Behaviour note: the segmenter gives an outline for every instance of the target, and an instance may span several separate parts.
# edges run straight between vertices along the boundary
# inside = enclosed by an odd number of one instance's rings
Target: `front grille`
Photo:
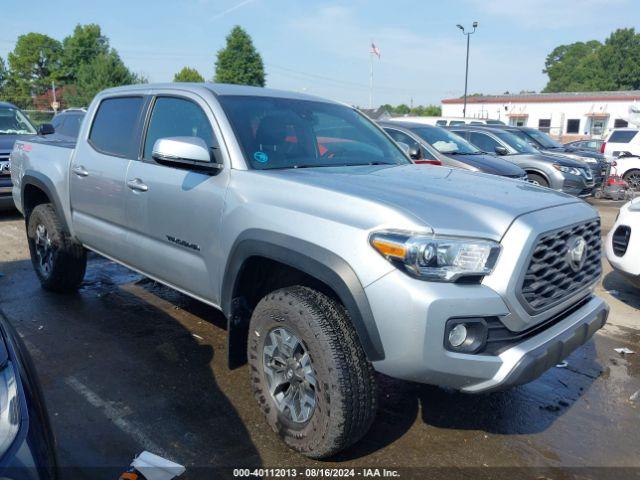
[[[10,176],[9,159],[9,153],[0,152],[0,177],[5,176]]]
[[[615,231],[612,238],[612,247],[615,255],[620,257],[624,256],[627,250],[631,234],[631,228],[628,226],[620,225]]]
[[[532,314],[538,313],[557,304],[595,281],[601,275],[601,254],[600,219],[590,221],[544,234],[539,238],[530,258],[528,266],[521,285],[519,295],[522,305]],[[575,271],[569,259],[569,241],[575,237],[582,237],[586,243],[585,257],[582,266]]]

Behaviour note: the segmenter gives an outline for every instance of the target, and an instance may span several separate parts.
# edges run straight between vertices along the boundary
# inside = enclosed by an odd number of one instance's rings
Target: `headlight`
[[[569,167],[554,163],[553,166],[555,168],[559,171],[563,173],[566,173],[578,176],[582,175],[579,169],[574,167]]]
[[[0,373],[0,456],[4,454],[9,448],[18,434],[20,423],[20,411],[17,380],[14,369],[9,361]]]
[[[490,274],[497,260],[500,250],[500,244],[489,240],[455,237],[445,237],[431,236],[401,231],[382,231],[372,233],[370,237],[370,243],[378,252],[390,261],[415,276],[426,280],[446,282],[452,282],[464,277],[479,277]]]

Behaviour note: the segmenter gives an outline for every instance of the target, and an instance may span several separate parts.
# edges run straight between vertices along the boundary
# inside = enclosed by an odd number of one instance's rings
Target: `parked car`
[[[609,307],[592,292],[601,274],[600,220],[597,211],[586,203],[556,191],[500,177],[441,167],[427,168],[414,165],[384,131],[353,107],[302,94],[237,85],[170,84],[119,87],[97,94],[87,111],[75,148],[42,139],[17,142],[12,154],[15,202],[24,216],[33,266],[44,289],[60,292],[74,292],[83,281],[88,248],[220,309],[228,319],[228,352],[231,367],[249,362],[253,392],[270,426],[292,448],[313,458],[327,457],[354,443],[366,433],[376,413],[376,370],[392,377],[445,386],[471,393],[499,390],[533,380],[588,340],[606,322]]]
[[[638,128],[614,128],[607,137],[601,149],[601,152],[608,157],[614,159],[618,157],[622,154],[640,156],[640,137]]]
[[[78,135],[82,121],[86,113],[86,109],[76,108],[70,108],[72,109],[67,109],[54,116],[51,122],[54,131],[53,135],[57,138],[64,141],[75,141]]]
[[[567,193],[575,196],[586,197],[593,193],[595,186],[591,171],[585,164],[560,155],[550,155],[542,152],[533,147],[525,140],[502,128],[479,126],[458,126],[456,127],[448,127],[451,131],[463,137],[482,151],[494,153],[516,164],[525,170],[531,183]]]
[[[456,135],[439,127],[408,122],[377,122],[395,141],[408,145],[410,156],[415,163],[432,163],[437,162],[443,165],[473,171],[487,173],[527,181],[527,173],[522,169],[514,164],[491,155],[486,154]]]
[[[9,155],[14,145],[15,140],[24,136],[36,134],[36,129],[27,116],[18,109],[15,105],[5,102],[0,102],[0,210],[6,210],[15,208],[11,193],[11,183],[10,174]]]
[[[619,214],[613,227],[607,237],[606,242],[606,256],[609,262],[614,269],[624,275],[636,287],[640,288],[640,197],[637,197],[621,207]]]
[[[55,444],[40,386],[28,352],[15,330],[0,311],[0,478],[18,480],[53,480],[58,478]]]
[[[594,139],[587,139],[585,140],[581,140],[565,143],[563,147],[574,149],[580,151],[587,151],[591,152],[602,153],[602,147],[604,143],[604,140]]]
[[[441,117],[419,116],[403,116],[389,119],[390,122],[396,121],[417,123],[441,127],[448,126],[463,125],[467,124],[474,125],[506,125],[501,120],[457,117]]]
[[[637,192],[640,192],[640,157],[624,153],[618,156],[613,162],[612,167],[612,171],[626,182],[629,187]]]
[[[534,147],[548,155],[568,157],[574,160],[587,164],[592,174],[596,188],[601,187],[609,172],[610,164],[600,152],[582,151],[564,146],[545,133],[533,128],[528,127],[524,127],[504,126],[506,127],[498,127],[504,129],[515,135],[519,136],[528,142]]]

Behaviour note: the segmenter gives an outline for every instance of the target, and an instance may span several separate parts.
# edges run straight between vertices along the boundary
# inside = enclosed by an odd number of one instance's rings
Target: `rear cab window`
[[[608,139],[608,143],[627,143],[631,142],[636,135],[637,135],[638,131],[630,130],[622,130],[618,131],[614,131]]]
[[[102,100],[95,115],[89,136],[89,142],[94,149],[104,154],[127,158],[138,158],[140,139],[140,125],[145,103],[145,98],[141,96],[128,96],[126,97],[113,97]]]

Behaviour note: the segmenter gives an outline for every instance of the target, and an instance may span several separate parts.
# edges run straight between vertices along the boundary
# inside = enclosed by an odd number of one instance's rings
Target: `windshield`
[[[16,109],[11,107],[2,107],[0,110],[0,135],[10,135],[31,134],[35,134],[36,130],[29,120],[23,113]]]
[[[393,164],[410,164],[409,160],[396,144],[368,119],[354,109],[336,104],[304,100],[255,96],[220,96],[219,100],[227,114],[248,162],[255,169],[274,169]]]
[[[419,127],[412,130],[432,146],[442,153],[447,154],[477,154],[481,151],[461,137],[447,130],[437,127]]]
[[[535,140],[537,142],[544,148],[561,148],[562,144],[556,141],[546,134],[537,130],[526,130],[524,133]]]
[[[526,135],[521,132],[511,132],[501,131],[499,132],[494,132],[497,136],[510,146],[515,149],[518,153],[525,154],[535,154],[540,152],[536,148],[532,147],[527,138]]]

